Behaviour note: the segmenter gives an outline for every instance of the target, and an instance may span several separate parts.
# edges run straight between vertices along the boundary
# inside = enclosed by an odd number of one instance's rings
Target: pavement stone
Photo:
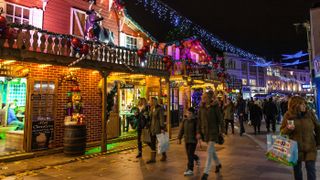
[[[206,151],[205,153],[206,145],[202,142],[202,151],[198,148],[197,153],[201,160],[201,164],[199,168],[195,168],[195,175],[191,177],[184,177],[183,174],[186,168],[187,160],[184,145],[178,145],[174,140],[170,145],[167,162],[160,162],[158,155],[156,164],[146,164],[145,162],[149,157],[149,147],[143,148],[143,159],[135,159],[136,149],[114,154],[96,157],[59,166],[48,167],[44,169],[34,171],[32,174],[19,174],[6,179],[15,178],[38,180],[61,180],[65,179],[94,180],[98,179],[115,180],[181,180],[193,180],[200,179],[205,163]],[[209,179],[233,180],[250,180],[263,179],[268,180],[293,179],[292,171],[285,167],[276,163],[267,160],[264,154],[266,150],[263,149],[248,137],[236,135],[226,135],[225,144],[216,146],[219,158],[222,163],[222,171],[218,174],[214,174],[214,166],[210,172]]]

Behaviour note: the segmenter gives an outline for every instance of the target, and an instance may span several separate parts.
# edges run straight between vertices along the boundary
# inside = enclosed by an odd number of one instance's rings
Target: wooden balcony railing
[[[6,48],[21,49],[29,51],[37,52],[61,56],[80,58],[81,54],[79,52],[75,52],[73,47],[71,45],[71,38],[63,35],[42,32],[35,30],[31,30],[20,28],[14,28],[10,27],[9,31],[12,32],[16,31],[17,33],[5,37],[0,40],[0,48]],[[144,63],[143,68],[166,71],[165,65],[163,62],[163,56],[160,55],[147,53],[146,56],[146,60],[143,64],[141,60],[137,55],[137,51],[121,47],[114,46],[93,42],[88,43],[89,47],[89,53],[84,56],[85,61],[93,61],[111,63],[120,65],[125,64],[132,67],[140,68]]]

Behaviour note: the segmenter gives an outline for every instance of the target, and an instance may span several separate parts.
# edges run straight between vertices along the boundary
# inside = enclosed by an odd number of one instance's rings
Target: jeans
[[[270,130],[270,124],[272,124],[272,131],[275,132],[276,130],[276,122],[275,117],[267,116],[266,119],[266,124],[268,133]]]
[[[216,152],[215,147],[214,148],[215,143],[214,141],[210,141],[208,142],[207,153],[207,158],[204,171],[205,174],[209,174],[211,167],[212,163],[212,159],[213,161],[214,159],[216,167],[217,166],[220,165],[220,162]]]
[[[193,171],[194,165],[194,161],[200,160],[199,159],[199,158],[196,154],[195,156],[196,145],[198,144],[194,143],[186,143],[185,146],[188,158],[188,169]]]
[[[137,141],[138,145],[138,149],[139,153],[142,153],[142,140],[141,142],[142,131],[143,130],[139,129],[136,131],[138,132]]]
[[[316,180],[316,172],[315,161],[305,161],[305,164],[307,172],[307,180]],[[302,167],[302,163],[300,162],[302,161],[298,162],[296,166],[293,167],[294,171],[294,176],[295,180],[303,180]]]
[[[234,120],[225,119],[225,125],[226,133],[225,131],[226,135],[228,132],[229,122],[231,125],[233,135],[234,133]]]
[[[239,116],[240,130],[240,135],[241,135],[245,132],[244,123],[244,116]]]

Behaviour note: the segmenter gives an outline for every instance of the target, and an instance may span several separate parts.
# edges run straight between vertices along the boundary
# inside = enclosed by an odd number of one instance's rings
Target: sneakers
[[[188,169],[185,173],[184,171],[184,176],[192,176],[194,174],[192,170]]]

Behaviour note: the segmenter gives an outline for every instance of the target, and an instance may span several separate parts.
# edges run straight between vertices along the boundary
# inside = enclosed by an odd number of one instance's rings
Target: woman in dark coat
[[[141,138],[142,134],[142,130],[150,120],[149,113],[149,107],[145,98],[140,98],[139,102],[138,103],[138,109],[139,109],[137,117],[137,128],[138,138],[137,136],[138,144],[138,151],[139,151],[137,156],[135,157],[139,158],[142,157],[142,143]]]
[[[251,104],[250,113],[250,117],[252,125],[254,128],[254,132],[256,136],[257,132],[258,130],[258,134],[260,134],[260,130],[262,115],[262,110],[258,104],[257,103],[259,102],[256,102]]]

